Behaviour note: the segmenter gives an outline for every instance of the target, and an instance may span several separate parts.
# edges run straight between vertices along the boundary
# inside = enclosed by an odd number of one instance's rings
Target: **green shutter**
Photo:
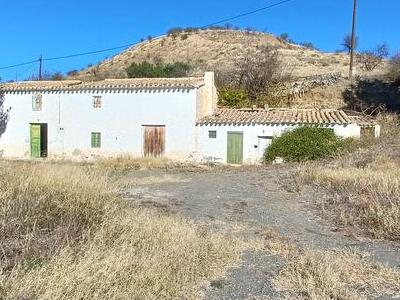
[[[227,163],[232,164],[242,164],[243,160],[243,133],[239,132],[228,132],[227,141]]]
[[[100,148],[101,146],[101,133],[97,132],[92,132],[91,135],[91,147],[94,148]]]
[[[30,136],[31,152],[31,156],[35,158],[40,158],[41,156],[41,126],[37,124],[31,124],[30,129]]]

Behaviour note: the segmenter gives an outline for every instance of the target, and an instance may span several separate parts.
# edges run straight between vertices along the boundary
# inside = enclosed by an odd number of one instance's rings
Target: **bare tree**
[[[4,91],[3,92],[1,86],[0,89],[0,138],[4,133],[6,129],[9,118],[9,114],[10,108],[6,109],[4,107],[5,96]]]
[[[396,54],[390,59],[390,66],[389,73],[390,77],[400,85],[400,52]]]
[[[351,52],[352,44],[352,36],[351,34],[347,34],[343,39],[342,44],[344,50],[349,53]],[[355,43],[354,48],[356,49],[358,46],[358,40],[359,42],[357,35],[355,38]]]
[[[381,65],[385,58],[389,57],[389,51],[388,47],[386,43],[384,43],[377,46],[373,49],[371,50],[367,50],[362,52],[357,55],[357,60],[358,62],[364,70],[368,71],[372,71],[374,70]]]
[[[279,52],[274,48],[270,46],[263,46],[258,48],[255,52],[248,51],[245,56],[237,61],[234,77],[238,87],[244,89],[247,93],[250,99],[253,100],[266,93],[269,87],[274,83],[279,82],[282,76],[282,70],[279,58]]]

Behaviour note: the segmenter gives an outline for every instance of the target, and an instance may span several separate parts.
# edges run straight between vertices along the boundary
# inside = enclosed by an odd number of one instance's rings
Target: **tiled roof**
[[[224,124],[233,124],[237,125],[254,124],[333,124],[343,124],[341,125],[356,123],[356,119],[349,117],[343,110],[323,109],[239,109],[219,108],[212,115],[204,117],[197,122],[197,125]]]
[[[370,116],[360,115],[350,115],[349,118],[351,121],[351,123],[354,123],[362,127],[368,127],[376,125],[377,123],[374,118]]]
[[[127,89],[154,89],[152,88],[165,89],[172,88],[189,89],[198,88],[204,85],[204,78],[200,77],[201,78],[190,77],[192,78],[152,78],[120,79],[107,79],[99,81],[95,81],[87,82],[76,80],[52,81],[28,81],[8,83],[0,84],[0,89],[6,92],[19,92],[40,91],[44,92],[49,91],[64,91],[87,90],[109,90],[116,89],[120,90]]]

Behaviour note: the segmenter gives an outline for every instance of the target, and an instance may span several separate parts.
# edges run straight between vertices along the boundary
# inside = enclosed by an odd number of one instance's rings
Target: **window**
[[[102,104],[102,96],[93,96],[93,107],[96,108],[101,108]]]
[[[209,138],[215,139],[216,137],[217,139],[217,131],[209,131]]]
[[[99,132],[92,132],[91,135],[91,147],[94,148],[100,148],[101,146],[101,133]]]
[[[35,111],[41,111],[42,109],[42,94],[38,93],[35,93],[32,97],[32,110]]]

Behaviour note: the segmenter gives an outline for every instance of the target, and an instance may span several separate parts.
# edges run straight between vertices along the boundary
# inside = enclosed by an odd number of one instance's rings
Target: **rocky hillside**
[[[341,53],[326,53],[285,42],[269,34],[264,33],[233,30],[202,30],[193,32],[183,32],[168,36],[164,36],[145,41],[113,57],[80,72],[77,76],[81,78],[106,77],[127,77],[126,69],[131,63],[147,61],[153,62],[160,61],[166,63],[185,62],[193,66],[192,74],[197,75],[206,70],[218,71],[222,69],[234,68],[234,61],[249,51],[255,50],[257,46],[266,45],[276,46],[280,50],[282,60],[287,67],[288,72],[290,72],[296,77],[335,72],[346,74],[348,69],[348,55]]]
[[[345,53],[327,53],[290,43],[267,33],[233,30],[196,30],[188,32],[183,31],[147,40],[96,65],[83,70],[73,76],[74,79],[93,80],[107,78],[123,78],[127,77],[126,69],[134,62],[139,63],[145,61],[154,63],[159,62],[167,63],[182,62],[189,64],[192,68],[190,75],[195,76],[201,75],[205,71],[223,72],[235,70],[235,63],[248,52],[255,51],[259,46],[270,45],[278,49],[284,71],[291,75],[292,80],[288,85],[288,99],[291,92],[294,94],[289,104],[285,103],[279,104],[300,107],[340,108],[353,107],[354,97],[349,95],[350,83],[347,78],[349,63],[349,56]],[[373,72],[363,73],[359,67],[357,73],[363,78],[373,79],[384,72],[385,65]],[[331,84],[326,84],[317,77],[334,73],[338,75],[338,79]],[[290,86],[306,87],[304,91],[290,91]],[[387,98],[385,94],[373,100],[379,102],[382,98]],[[315,84],[318,80],[321,84]]]

